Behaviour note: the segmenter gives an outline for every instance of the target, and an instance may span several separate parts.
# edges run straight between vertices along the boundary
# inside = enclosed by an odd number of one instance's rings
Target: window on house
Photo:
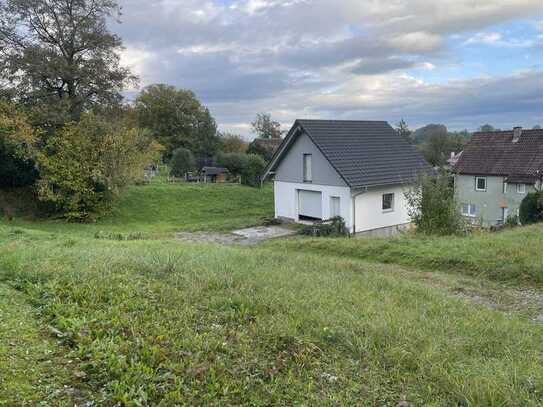
[[[312,155],[310,154],[304,154],[303,157],[303,178],[304,182],[311,182],[312,180]]]
[[[477,212],[477,209],[475,204],[464,204],[466,203],[462,204],[462,214],[465,216],[471,217],[475,217]]]
[[[503,193],[506,194],[507,194],[508,186],[507,182],[504,181],[503,186]]]
[[[517,183],[516,188],[517,193],[523,194],[526,193],[526,185],[524,184],[518,184]]]
[[[476,177],[475,180],[475,187],[476,191],[486,191],[487,187],[486,182],[487,184],[487,179],[484,177]]]
[[[333,196],[331,197],[330,198],[330,218],[333,218],[341,216],[340,207],[340,197]]]
[[[382,199],[382,210],[385,211],[393,211],[394,209],[394,193],[386,193],[388,194],[383,194]]]
[[[509,215],[509,209],[505,207],[503,208],[502,209],[502,219],[501,219],[503,223],[507,222],[507,219]]]

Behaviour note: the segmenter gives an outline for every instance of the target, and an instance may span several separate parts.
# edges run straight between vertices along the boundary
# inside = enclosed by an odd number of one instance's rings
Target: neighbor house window
[[[506,194],[507,194],[508,186],[507,182],[504,182],[503,185],[503,193]]]
[[[487,179],[484,177],[476,177],[475,180],[475,187],[476,191],[486,191],[487,187],[486,182],[487,184]]]
[[[475,204],[462,204],[462,214],[465,216],[471,217],[475,217],[477,209]]]
[[[523,194],[526,193],[526,185],[524,184],[517,184],[516,187],[517,193]]]
[[[310,154],[304,154],[303,157],[303,178],[304,182],[311,182],[312,180],[312,155]]]
[[[382,210],[385,211],[393,211],[394,207],[394,193],[386,193],[388,194],[383,194],[382,199]]]

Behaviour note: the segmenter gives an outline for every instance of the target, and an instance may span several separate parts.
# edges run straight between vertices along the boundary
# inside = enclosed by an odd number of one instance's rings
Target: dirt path
[[[490,281],[447,272],[437,271],[433,272],[412,270],[392,265],[383,265],[384,270],[405,276],[405,278],[422,283],[441,290],[447,295],[455,297],[499,311],[509,313],[519,314],[537,323],[543,323],[543,293],[532,289],[512,288]]]
[[[60,346],[46,333],[42,329],[36,319],[34,311],[30,305],[26,303],[23,294],[5,285],[0,282],[0,406],[32,406],[36,405],[51,406],[64,406],[85,405],[81,401],[83,396],[70,384],[77,380],[71,367],[72,361],[63,357],[64,349]]]

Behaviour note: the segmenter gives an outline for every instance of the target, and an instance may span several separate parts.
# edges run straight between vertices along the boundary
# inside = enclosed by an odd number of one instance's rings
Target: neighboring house
[[[375,231],[386,233],[394,232],[410,223],[407,204],[404,194],[418,172],[431,170],[418,151],[397,133],[387,122],[379,121],[297,120],[266,168],[264,178],[274,175],[275,197],[275,217],[297,222],[301,220],[326,220],[339,216],[343,218],[350,231],[355,233]]]
[[[480,223],[484,226],[492,226],[505,222],[509,215],[517,215],[521,202],[527,194],[541,188],[543,164],[543,130],[526,130],[518,127],[511,131],[500,131],[475,133],[465,148],[455,167],[455,186],[457,195],[463,215],[470,219],[475,223]]]
[[[224,183],[227,181],[227,177],[229,172],[228,169],[221,167],[211,167],[205,166],[207,167],[203,167],[200,173],[201,175],[201,181],[207,183]]]

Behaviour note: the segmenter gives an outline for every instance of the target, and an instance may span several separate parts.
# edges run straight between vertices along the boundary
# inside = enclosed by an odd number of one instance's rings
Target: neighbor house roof
[[[491,175],[508,177],[508,182],[515,183],[531,183],[540,179],[543,168],[543,130],[522,130],[519,139],[514,143],[514,131],[479,132],[474,134],[471,140],[467,145],[455,167],[455,171],[460,174],[477,175]]]
[[[228,173],[228,169],[221,167],[211,167],[207,166],[202,168],[201,172],[205,174],[206,175],[217,175],[225,173]]]
[[[404,139],[385,121],[353,121],[331,120],[297,120],[280,147],[275,153],[266,170],[265,176],[275,170],[299,134],[305,133],[313,142],[332,166],[350,187],[355,188],[395,184],[399,184],[412,179],[420,172],[430,171],[430,167],[416,148]]]

